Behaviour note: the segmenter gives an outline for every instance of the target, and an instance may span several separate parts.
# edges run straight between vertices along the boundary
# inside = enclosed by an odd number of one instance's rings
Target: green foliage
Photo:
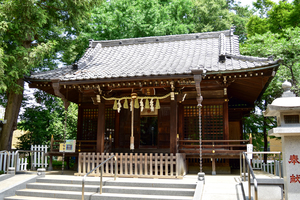
[[[80,58],[88,44],[88,39],[99,40],[108,40],[154,36],[181,34],[190,33],[195,31],[195,27],[194,6],[191,0],[176,0],[170,1],[148,0],[147,1],[141,0],[134,0],[130,1],[124,0],[112,0],[104,2],[102,6],[95,8],[92,12],[91,19],[88,26],[86,26],[83,32],[76,39],[70,47],[68,53],[64,54],[63,59],[66,60],[77,60]]]
[[[274,55],[276,59],[281,59],[281,66],[278,71],[276,76],[268,89],[272,90],[269,95],[265,94],[266,98],[271,95],[276,98],[281,94],[281,85],[284,80],[289,80],[292,84],[292,89],[299,97],[300,93],[300,68],[300,53],[300,26],[295,28],[284,29],[281,34],[268,32],[264,34],[260,35],[257,34],[246,41],[244,45],[242,45],[240,49],[242,54],[262,57],[266,57]]]
[[[252,13],[247,7],[243,7],[233,0],[229,3],[225,0],[146,0],[134,0],[130,1],[124,0],[111,0],[103,3],[102,6],[98,7],[93,10],[89,24],[73,42],[69,47],[67,51],[63,56],[64,62],[78,60],[84,52],[88,44],[88,39],[99,40],[108,40],[154,36],[184,34],[198,32],[217,31],[229,29],[233,25],[237,26],[236,33],[240,35],[242,42],[246,37],[245,31],[245,26]]]
[[[3,0],[0,4],[0,96],[7,95],[6,118],[8,123],[4,125],[0,135],[0,149],[9,149],[10,138],[17,120],[22,99],[22,92],[24,84],[23,79],[33,71],[46,70],[52,69],[57,66],[56,61],[60,59],[63,53],[74,39],[88,23],[88,19],[90,19],[90,11],[96,6],[100,5],[101,0],[53,0],[49,1],[41,0]],[[68,59],[66,63],[72,63]]]
[[[31,144],[32,145],[50,144],[51,135],[53,135],[55,139],[63,139],[65,122],[65,112],[62,100],[56,97],[54,97],[43,92],[35,93],[36,98],[41,101],[40,105],[33,105],[30,107],[26,108],[25,112],[21,116],[21,121],[18,125],[18,128],[29,132],[19,138],[21,142],[17,145],[19,149],[29,149]],[[71,103],[68,109],[67,118],[66,139],[75,139],[77,132],[77,104]]]
[[[273,33],[282,33],[285,29],[299,26],[300,18],[300,4],[295,1],[292,3],[285,1],[281,1],[277,4],[269,0],[256,0],[258,1],[253,3],[254,6],[259,15],[253,15],[250,19],[247,25],[247,29],[248,37],[254,36],[256,34],[263,34],[269,31]]]
[[[205,32],[225,30],[235,26],[236,28],[235,34],[240,36],[240,41],[243,42],[246,38],[246,31],[245,27],[247,23],[250,16],[252,15],[253,11],[248,8],[250,7],[244,7],[240,5],[240,3],[233,0],[194,0],[195,6],[195,16],[197,17],[196,26],[196,32]]]
[[[226,0],[197,0],[195,1],[196,9],[196,15],[199,21],[197,22],[196,27],[197,32],[206,32],[224,30],[229,29],[232,25],[231,13],[230,13],[228,8],[228,4]]]
[[[263,57],[274,56],[275,59],[281,59],[281,65],[278,70],[276,75],[273,79],[260,100],[256,102],[257,110],[261,111],[266,110],[268,104],[271,104],[274,99],[280,97],[282,93],[281,85],[286,79],[292,83],[292,90],[296,95],[300,96],[300,53],[300,34],[299,21],[300,17],[299,6],[299,1],[295,0],[292,4],[285,1],[281,1],[277,4],[269,0],[258,0],[253,4],[255,7],[258,14],[251,17],[247,25],[248,40],[240,48],[242,54]],[[245,120],[245,127],[248,127],[246,131],[252,131],[259,139],[263,134],[265,150],[267,146],[266,142],[267,135],[267,131],[277,125],[272,118],[264,118],[261,114],[253,113]]]
[[[16,80],[21,79],[35,69],[45,68],[43,61],[47,63],[51,60],[51,66],[53,66],[53,58],[57,58],[57,52],[62,51],[66,48],[69,41],[73,40],[72,38],[80,32],[81,28],[87,24],[87,20],[90,16],[89,12],[91,8],[99,4],[100,0],[91,1],[89,0],[54,0],[50,1],[36,0],[3,0],[0,5],[0,89],[0,93],[7,91],[18,91],[22,88],[16,84]]]

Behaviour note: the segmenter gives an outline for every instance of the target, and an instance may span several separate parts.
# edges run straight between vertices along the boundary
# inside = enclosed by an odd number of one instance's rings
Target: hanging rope
[[[151,100],[152,98],[159,99],[159,100],[164,99],[170,96],[171,96],[172,91],[171,93],[170,91],[170,93],[160,97],[154,96],[137,96],[136,100],[137,99],[146,99],[150,100],[149,99]],[[121,97],[119,98],[115,97],[107,98],[103,96],[102,95],[103,99],[108,100],[120,100],[131,99],[131,97]],[[178,94],[176,91],[174,94]]]

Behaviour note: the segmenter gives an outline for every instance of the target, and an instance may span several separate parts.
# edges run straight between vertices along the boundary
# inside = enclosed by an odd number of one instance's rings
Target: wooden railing
[[[155,153],[144,154],[140,153],[120,153],[122,154],[115,153],[117,160],[118,173],[117,176],[120,177],[138,177],[161,178],[179,178],[186,174],[185,158],[185,154],[178,153],[175,155],[171,154]],[[78,172],[74,175],[84,175],[96,166],[111,156],[113,154],[105,153],[79,153],[78,166]],[[104,169],[104,176],[114,176],[113,162],[106,162]],[[100,176],[99,170],[95,170],[94,172],[89,175],[93,176]]]
[[[246,151],[247,144],[251,143],[251,140],[202,140],[202,153],[205,154],[234,154],[239,155],[240,152],[245,151]],[[199,155],[199,140],[178,140],[178,149],[179,153],[185,153],[188,155]]]

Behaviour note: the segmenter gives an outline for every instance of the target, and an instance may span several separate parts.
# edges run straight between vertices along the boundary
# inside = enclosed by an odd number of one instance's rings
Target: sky
[[[247,5],[252,6],[252,2],[255,2],[257,0],[237,0],[240,1],[242,6],[246,6]],[[278,0],[272,0],[273,2],[277,3],[280,1]],[[288,0],[288,2],[292,2],[292,0]]]

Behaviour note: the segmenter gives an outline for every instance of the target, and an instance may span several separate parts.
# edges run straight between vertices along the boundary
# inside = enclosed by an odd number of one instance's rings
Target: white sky
[[[255,2],[257,0],[237,0],[241,2],[241,5],[246,6],[247,5],[252,6],[252,2]],[[272,0],[273,2],[277,3],[280,1],[278,0]],[[288,0],[288,2],[292,2],[292,0]]]

